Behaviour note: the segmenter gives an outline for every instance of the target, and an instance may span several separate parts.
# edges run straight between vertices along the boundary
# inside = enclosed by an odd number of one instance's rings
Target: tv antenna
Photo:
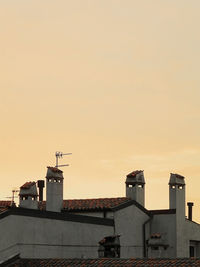
[[[12,192],[12,196],[10,197],[5,197],[11,199],[11,207],[14,203],[14,199],[17,198],[16,193],[20,192],[18,191],[20,190],[13,189]]]
[[[55,154],[56,158],[56,166],[54,167],[60,167],[69,166],[69,164],[59,165],[58,164],[58,159],[61,158],[66,155],[70,155],[73,153],[63,153],[58,151],[57,150]]]

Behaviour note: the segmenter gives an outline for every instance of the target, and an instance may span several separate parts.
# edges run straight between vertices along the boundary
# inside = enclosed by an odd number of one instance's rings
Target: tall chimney
[[[39,201],[43,201],[43,192],[44,184],[44,180],[38,180],[37,183],[37,185],[39,189]]]
[[[46,210],[49,211],[57,212],[61,212],[61,211],[63,207],[63,179],[64,181],[63,175],[63,171],[60,170],[56,167],[46,167],[48,168],[46,178]]]
[[[192,220],[192,206],[194,205],[193,202],[187,202],[188,210],[188,218],[191,222]]]
[[[144,207],[145,203],[145,182],[144,175],[142,170],[137,170],[132,172],[127,175],[125,185],[126,183],[126,197],[130,198],[136,201],[141,205]]]

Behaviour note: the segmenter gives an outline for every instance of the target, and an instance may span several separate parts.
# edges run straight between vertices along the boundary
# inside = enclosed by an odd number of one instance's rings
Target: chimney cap
[[[20,196],[38,196],[37,192],[36,183],[34,182],[26,182],[25,184],[20,187],[19,197]]]
[[[193,207],[192,206],[195,204],[192,202],[187,202],[187,206]]]
[[[37,183],[33,182],[29,181],[31,182],[27,182],[20,187],[20,189],[29,189],[34,185]]]
[[[54,178],[63,179],[63,171],[55,167],[47,167],[47,173],[46,178]]]
[[[53,172],[58,173],[62,173],[64,172],[56,167],[47,166],[47,168],[51,170]]]
[[[145,184],[144,173],[143,175],[143,170],[137,170],[135,171],[134,171],[128,174],[126,179],[126,183],[127,185],[130,184],[141,184],[141,185]]]
[[[185,185],[185,180],[184,182],[185,177],[179,174],[173,173],[172,174],[171,172],[170,177],[169,185]]]
[[[40,187],[44,187],[44,180],[38,180],[37,182],[37,186]]]

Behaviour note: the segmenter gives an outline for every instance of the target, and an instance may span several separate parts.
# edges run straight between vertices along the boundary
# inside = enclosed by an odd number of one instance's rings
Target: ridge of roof
[[[151,216],[151,215],[148,210],[136,201],[131,199],[128,199],[130,200],[117,206],[112,209],[114,211],[115,211],[125,208],[129,206],[134,205],[149,216]]]

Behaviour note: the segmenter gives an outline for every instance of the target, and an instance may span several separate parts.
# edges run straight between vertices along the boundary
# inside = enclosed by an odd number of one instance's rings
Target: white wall
[[[150,218],[149,217],[148,215],[147,215],[142,211],[134,205],[131,205],[131,206],[121,209],[115,212],[114,216],[115,222],[115,232],[116,234],[120,234],[120,244],[121,248],[120,257],[122,258],[139,257],[143,258],[143,223]]]
[[[161,250],[158,255],[154,254],[158,252],[154,251],[153,253],[149,247],[148,252],[148,256],[153,258],[157,256],[157,257],[164,258],[176,258],[176,214],[160,214],[158,215],[154,215],[152,220],[150,224],[150,230],[151,234],[158,233],[160,233],[162,238],[165,239],[165,243],[169,245],[167,249],[165,250]]]
[[[0,220],[0,260],[9,256],[14,252],[19,252],[22,258],[79,258],[83,257],[90,258],[98,258],[98,253],[99,241],[103,239],[104,236],[113,235],[113,226],[109,226],[93,224],[65,221],[42,218],[30,217],[26,216],[10,215]],[[14,246],[14,251],[10,251],[9,247]]]

